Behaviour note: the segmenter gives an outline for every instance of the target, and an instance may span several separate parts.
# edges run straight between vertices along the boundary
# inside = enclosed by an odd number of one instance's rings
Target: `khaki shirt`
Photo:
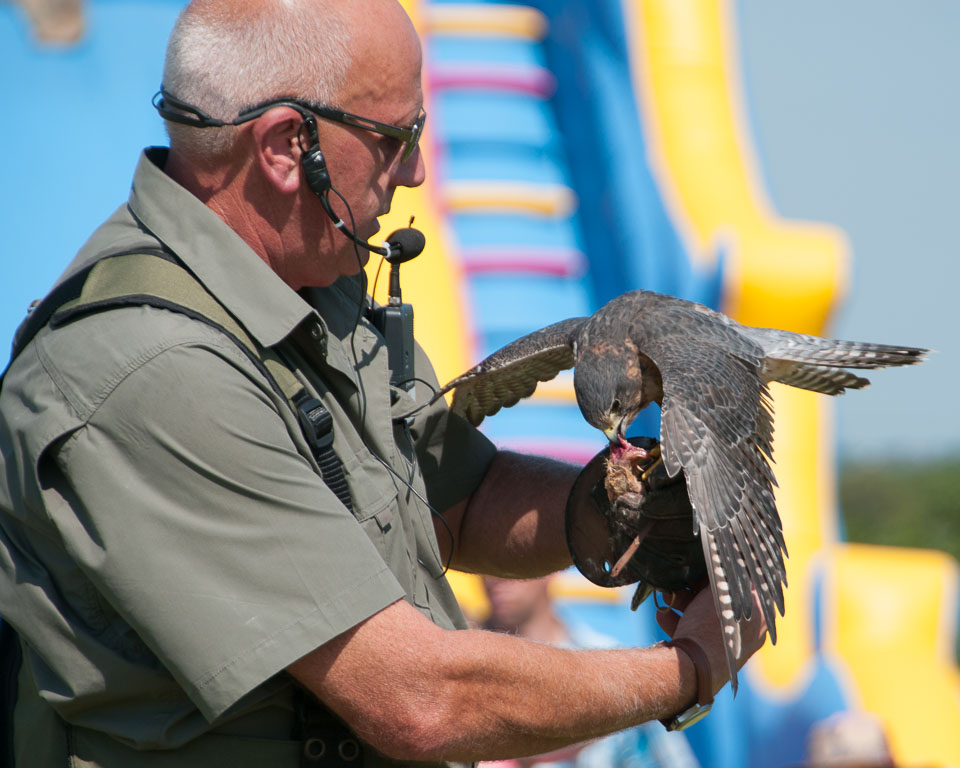
[[[142,305],[96,313],[39,334],[10,367],[0,395],[0,612],[19,631],[25,650],[17,712],[17,747],[49,752],[51,764],[64,765],[63,748],[79,755],[79,765],[191,765],[212,765],[210,754],[221,755],[225,765],[295,765],[298,751],[290,741],[292,684],[284,667],[398,599],[405,599],[443,628],[466,626],[443,574],[430,509],[444,510],[475,490],[495,452],[493,445],[440,402],[407,419],[399,418],[430,399],[428,386],[391,391],[384,341],[364,318],[352,336],[359,298],[356,281],[344,280],[329,288],[295,293],[217,216],[163,173],[164,151],[154,149],[141,156],[129,201],[94,234],[65,273],[66,277],[107,253],[167,246],[262,346],[278,350],[310,393],[321,398],[334,417],[334,448],[343,465],[356,510],[349,512],[316,474],[294,413],[234,343],[216,330],[177,313]],[[416,374],[436,384],[429,362],[418,349]],[[364,765],[393,764],[370,755]]]

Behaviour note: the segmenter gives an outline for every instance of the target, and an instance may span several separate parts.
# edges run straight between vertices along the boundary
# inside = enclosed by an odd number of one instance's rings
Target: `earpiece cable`
[[[446,531],[450,541],[449,555],[443,569],[444,576],[449,569],[455,543],[455,538],[448,522],[409,481],[403,478],[396,469],[380,456],[365,441],[367,408],[366,395],[360,371],[359,357],[356,347],[356,335],[367,301],[367,277],[363,265],[362,257],[356,237],[352,235],[351,239],[358,264],[360,288],[357,312],[350,335],[350,346],[358,388],[358,402],[360,410],[360,436],[371,455],[416,496],[419,501],[430,511],[431,516],[439,520]],[[356,222],[351,208],[345,197],[331,184],[322,194],[317,194],[326,212],[340,230],[346,234],[343,220],[335,215],[329,200],[329,193],[333,192],[342,202],[346,210],[352,232],[356,233]],[[424,383],[435,396],[436,390],[432,383],[418,377],[414,377],[408,380]],[[429,401],[398,419],[405,419],[417,413],[433,401]],[[374,279],[374,291],[383,263],[382,257]],[[417,459],[414,449],[411,473],[415,470]],[[307,128],[312,140],[316,139],[308,123]],[[298,133],[298,142],[302,143]]]
[[[367,288],[367,278],[364,270],[360,249],[356,241],[352,240],[353,247],[358,264],[360,287],[357,311],[352,329],[350,333],[350,345],[358,388],[360,412],[360,428],[361,440],[365,432],[365,423],[367,411],[366,396],[362,379],[359,370],[359,358],[356,347],[356,333],[366,304]],[[332,192],[341,200],[346,210],[352,230],[356,231],[355,219],[350,206],[346,199],[336,188],[331,185],[328,190]],[[329,201],[328,194],[320,198],[328,212],[333,213]]]
[[[446,531],[450,541],[449,551],[446,563],[443,564],[443,570],[442,575],[446,576],[451,564],[455,543],[455,539],[452,530],[443,515],[437,511],[419,491],[409,482],[402,477],[397,470],[375,452],[371,448],[370,452],[373,457],[380,463],[417,497],[418,500],[430,511],[431,515],[440,521]],[[417,459],[414,455],[414,463]],[[410,466],[412,470],[414,465]]]

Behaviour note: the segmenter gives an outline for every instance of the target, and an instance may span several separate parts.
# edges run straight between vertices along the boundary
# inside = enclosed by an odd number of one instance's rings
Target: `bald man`
[[[443,575],[446,566],[505,577],[537,577],[570,565],[563,532],[563,506],[579,468],[499,450],[439,402],[427,408],[428,387],[391,386],[388,353],[369,317],[360,274],[367,252],[353,242],[373,237],[397,187],[422,184],[426,170],[417,143],[424,124],[420,45],[409,19],[395,0],[196,0],[183,11],[170,39],[158,107],[169,125],[170,147],[144,150],[128,202],[94,233],[20,336],[0,397],[0,614],[17,635],[5,657],[15,686],[11,749],[17,766],[147,766],[446,765],[540,753],[688,709],[727,682],[719,624],[705,593],[661,616],[668,634],[692,639],[706,657],[698,662],[678,647],[573,652],[467,627]],[[743,662],[761,645],[766,631],[760,620],[744,628]],[[416,349],[416,375],[437,386],[428,359]]]

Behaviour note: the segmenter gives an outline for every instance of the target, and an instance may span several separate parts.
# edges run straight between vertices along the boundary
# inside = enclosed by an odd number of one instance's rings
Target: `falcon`
[[[846,369],[871,369],[919,363],[928,349],[834,340],[775,329],[744,326],[703,305],[648,291],[632,291],[615,298],[591,316],[560,321],[510,343],[443,387],[436,398],[453,390],[452,410],[478,426],[484,418],[533,394],[539,382],[553,379],[561,370],[573,368],[576,399],[585,421],[603,432],[610,442],[607,474],[638,461],[637,449],[625,440],[625,432],[639,413],[653,401],[661,407],[661,437],[653,456],[673,479],[682,472],[693,513],[692,534],[698,538],[721,626],[732,685],[736,692],[736,660],[740,652],[739,620],[751,618],[755,589],[773,644],[776,640],[775,608],[782,617],[786,546],[773,494],[772,448],[773,414],[768,384],[772,381],[828,395],[868,386],[869,381]],[[624,553],[616,567],[621,568],[631,555]]]

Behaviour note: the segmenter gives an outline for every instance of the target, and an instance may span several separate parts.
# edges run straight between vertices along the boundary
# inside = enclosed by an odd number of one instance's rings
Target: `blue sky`
[[[875,372],[870,389],[840,397],[836,405],[840,457],[902,458],[960,451],[960,410],[954,402],[955,381],[960,377],[958,326],[960,263],[960,96],[955,80],[960,68],[960,2],[940,0],[905,3],[898,0],[806,0],[802,3],[737,0],[744,91],[757,152],[773,204],[783,216],[834,223],[846,231],[852,243],[853,269],[850,291],[838,310],[831,334],[840,337],[929,347],[938,351],[919,367]]]

